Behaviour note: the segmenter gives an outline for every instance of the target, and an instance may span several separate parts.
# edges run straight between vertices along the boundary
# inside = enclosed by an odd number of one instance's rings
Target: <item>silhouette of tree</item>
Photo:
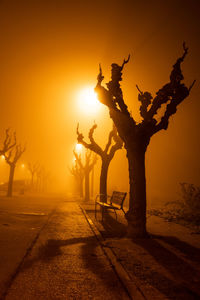
[[[5,131],[6,136],[5,137],[3,144],[3,148],[0,149],[0,156],[3,155],[16,145],[16,135],[15,131],[12,136],[12,134],[10,134],[10,130],[8,127]],[[12,141],[13,139],[13,143]]]
[[[9,165],[10,169],[8,185],[7,196],[10,197],[12,196],[12,191],[14,175],[15,169],[17,162],[21,156],[25,151],[25,147],[21,148],[23,147],[19,144],[18,144],[7,153],[4,154],[5,158],[5,160]]]
[[[129,111],[124,101],[122,90],[120,86],[120,81],[122,81],[122,71],[125,64],[128,63],[130,56],[123,63],[121,67],[117,64],[112,64],[111,79],[107,84],[107,88],[104,88],[101,84],[104,77],[102,74],[101,65],[99,74],[97,78],[98,81],[95,90],[98,95],[99,101],[107,106],[111,117],[118,131],[119,135],[124,142],[124,144],[127,154],[129,169],[130,196],[129,207],[126,217],[128,224],[127,235],[133,237],[144,237],[146,234],[146,189],[145,166],[145,156],[146,150],[152,136],[162,129],[167,130],[170,116],[176,113],[177,107],[189,94],[194,83],[188,88],[182,83],[183,77],[181,69],[181,64],[189,50],[183,43],[183,54],[176,62],[173,66],[169,82],[162,87],[156,94],[157,95],[153,98],[150,92],[143,92],[137,87],[139,91],[138,99],[141,103],[140,110],[140,114],[142,118],[141,122],[137,124]],[[159,109],[162,105],[166,106],[165,111],[161,119],[156,121],[155,117]]]
[[[73,152],[76,160],[80,168],[83,172],[84,173],[85,185],[85,200],[90,200],[90,182],[89,177],[90,173],[94,167],[97,161],[97,155],[96,155],[92,157],[92,152],[87,150],[85,154],[85,161],[84,165],[81,159],[81,155],[78,155],[74,150]]]
[[[106,202],[107,200],[107,182],[108,170],[110,163],[114,156],[116,151],[122,148],[123,144],[123,143],[117,132],[116,128],[113,124],[113,128],[112,131],[110,131],[107,143],[104,149],[104,151],[95,141],[93,136],[94,134],[94,130],[98,127],[95,123],[90,130],[89,133],[88,138],[89,136],[90,143],[85,142],[84,137],[79,131],[79,125],[77,125],[77,137],[78,143],[82,144],[84,147],[94,152],[101,157],[101,164],[100,185],[100,197],[102,202]]]
[[[77,161],[77,159],[75,159],[75,165],[70,169],[69,167],[69,169],[71,173],[74,177],[77,184],[77,186],[79,191],[79,195],[82,199],[83,195],[83,187],[84,173]]]
[[[37,169],[38,171],[39,166],[38,162],[33,163],[29,162],[28,165],[28,171],[30,172],[31,176],[31,188],[34,189],[34,180],[36,175]]]
[[[50,180],[50,172],[48,172],[46,171],[44,166],[38,164],[38,165],[35,172],[36,176],[36,190],[42,192],[46,191],[47,189],[48,184]]]

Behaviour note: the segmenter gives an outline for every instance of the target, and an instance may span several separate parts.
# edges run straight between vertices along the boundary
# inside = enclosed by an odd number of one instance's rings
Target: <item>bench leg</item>
[[[122,210],[124,213],[125,214],[126,214],[123,208],[122,209]]]
[[[117,221],[117,214],[115,208],[114,210],[116,218]]]

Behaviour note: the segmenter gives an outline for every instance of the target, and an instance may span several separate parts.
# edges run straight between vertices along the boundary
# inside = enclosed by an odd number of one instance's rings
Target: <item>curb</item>
[[[131,278],[123,266],[118,260],[112,249],[104,245],[104,239],[99,231],[95,225],[89,217],[83,207],[79,205],[79,206],[83,213],[96,238],[100,244],[101,248],[111,264],[114,270],[121,282],[128,294],[130,298],[131,299],[138,300],[142,300],[146,299],[146,298],[141,290]]]

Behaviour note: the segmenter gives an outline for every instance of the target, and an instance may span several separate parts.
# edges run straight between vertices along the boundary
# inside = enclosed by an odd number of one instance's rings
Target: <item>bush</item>
[[[181,187],[182,195],[184,202],[185,206],[187,206],[189,210],[194,211],[199,211],[200,209],[200,187],[193,185],[195,184],[184,183],[180,183]]]

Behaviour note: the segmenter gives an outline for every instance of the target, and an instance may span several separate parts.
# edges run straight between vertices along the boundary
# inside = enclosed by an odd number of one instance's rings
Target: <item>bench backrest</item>
[[[114,204],[118,206],[123,207],[123,203],[126,197],[127,193],[123,192],[113,191],[113,192],[112,196],[110,200],[111,204]]]

